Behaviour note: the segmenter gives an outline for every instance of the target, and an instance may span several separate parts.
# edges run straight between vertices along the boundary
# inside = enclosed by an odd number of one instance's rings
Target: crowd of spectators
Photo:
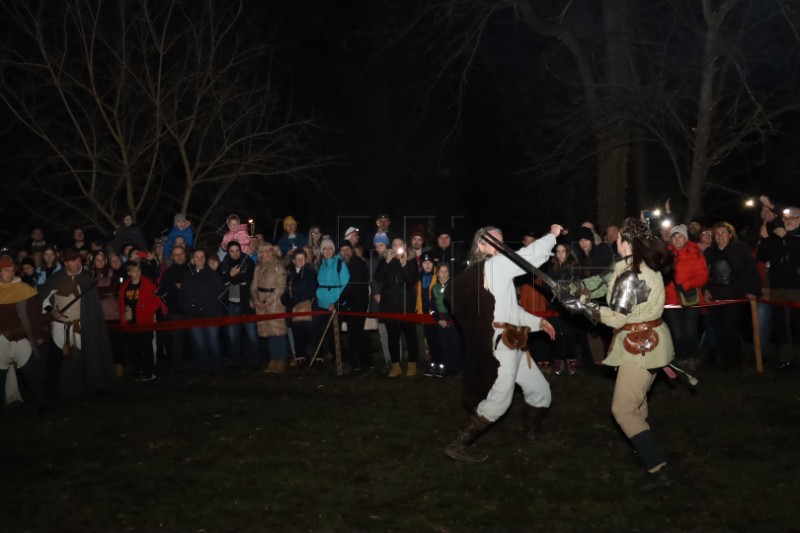
[[[82,228],[74,228],[66,242],[54,243],[41,228],[34,228],[25,246],[2,252],[5,268],[13,268],[13,283],[25,283],[37,292],[42,312],[50,313],[51,332],[77,330],[76,341],[55,334],[33,336],[50,347],[39,346],[46,388],[52,396],[60,394],[65,366],[51,362],[75,349],[78,355],[94,344],[79,327],[87,312],[67,317],[64,305],[94,291],[97,311],[108,324],[139,325],[138,329],[112,328],[99,346],[109,346],[108,358],[84,358],[84,366],[112,364],[118,378],[132,371],[135,380],[148,381],[163,373],[192,369],[206,373],[260,369],[271,374],[285,374],[287,367],[312,365],[312,359],[325,362],[334,351],[332,326],[346,331],[342,351],[348,371],[366,371],[375,365],[376,351],[389,378],[420,373],[435,377],[457,375],[463,362],[461,334],[443,296],[448,283],[466,267],[466,258],[451,228],[414,227],[406,236],[392,230],[390,217],[381,213],[364,233],[353,225],[339,234],[320,226],[310,226],[306,235],[292,216],[283,218],[283,234],[272,243],[236,215],[228,216],[220,242],[198,247],[190,220],[178,213],[167,236],[152,240],[126,215],[110,240],[90,239]],[[758,308],[764,354],[781,368],[797,368],[800,309],[787,303],[800,301],[800,207],[778,207],[762,196],[759,226],[740,237],[733,225],[723,220],[706,225],[691,220],[667,222],[642,212],[660,232],[675,257],[666,288],[668,310],[663,314],[674,338],[677,360],[691,370],[704,364],[739,370],[745,362],[741,326],[749,316],[748,299],[760,298]],[[601,361],[610,340],[586,320],[561,310],[547,287],[526,277],[519,282],[521,305],[536,313],[547,312],[557,331],[556,343],[532,338],[534,356],[545,371],[561,375],[578,374],[581,364]],[[572,283],[610,270],[619,257],[616,246],[619,229],[611,225],[600,235],[589,221],[560,238],[550,262],[542,268],[559,283]],[[277,314],[265,320],[153,332],[146,327],[158,322]],[[370,312],[433,315],[434,321],[426,324],[357,315]],[[328,313],[282,316],[287,313],[334,310],[356,313],[332,324]],[[60,297],[52,283],[63,278],[74,282]],[[524,246],[536,241],[536,232],[526,232],[520,240]],[[1,371],[14,364],[3,356]],[[78,283],[78,274],[92,281]],[[89,379],[81,390],[94,387]]]

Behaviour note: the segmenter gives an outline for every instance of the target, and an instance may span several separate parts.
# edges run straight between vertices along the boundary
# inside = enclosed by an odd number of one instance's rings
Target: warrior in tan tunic
[[[668,327],[662,320],[665,296],[662,274],[672,267],[672,256],[661,239],[651,233],[646,223],[629,217],[620,231],[616,246],[623,259],[617,263],[609,279],[594,277],[579,282],[584,295],[593,298],[606,297],[607,306],[598,306],[585,299],[576,299],[564,303],[570,310],[582,312],[595,322],[600,322],[614,329],[614,336],[607,356],[603,363],[617,368],[617,377],[611,408],[613,416],[638,453],[648,473],[640,488],[647,489],[671,485],[672,480],[665,455],[653,438],[648,421],[647,394],[659,370],[669,364],[674,358],[673,342]]]

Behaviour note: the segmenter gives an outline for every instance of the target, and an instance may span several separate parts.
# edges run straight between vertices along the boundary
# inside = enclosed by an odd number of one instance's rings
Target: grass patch
[[[484,464],[466,465],[448,459],[441,453],[465,415],[460,405],[460,381],[428,378],[388,380],[380,373],[336,377],[326,372],[287,375],[237,374],[210,379],[189,375],[166,376],[149,383],[123,382],[115,394],[64,403],[47,415],[37,415],[25,406],[12,406],[0,420],[3,457],[0,514],[4,532],[215,531],[383,531],[446,532],[566,531],[797,531],[800,481],[796,475],[800,414],[797,374],[703,374],[697,395],[660,377],[651,394],[650,415],[656,437],[667,449],[682,478],[675,487],[648,495],[634,489],[644,472],[608,413],[614,378],[591,368],[580,376],[550,376],[555,401],[546,422],[547,435],[537,446],[524,445],[519,394],[508,414],[476,444],[491,457]]]

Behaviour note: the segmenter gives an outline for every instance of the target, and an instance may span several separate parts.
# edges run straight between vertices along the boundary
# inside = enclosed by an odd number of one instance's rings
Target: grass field
[[[577,376],[550,376],[554,399],[543,440],[535,446],[524,444],[519,394],[507,415],[476,443],[490,457],[475,466],[452,461],[441,454],[465,415],[460,405],[460,380],[418,377],[389,380],[378,372],[337,377],[330,371],[288,375],[234,374],[211,379],[188,374],[163,377],[148,383],[123,382],[113,395],[68,402],[41,416],[24,406],[12,406],[0,420],[3,457],[0,496],[0,532],[220,531],[257,532],[395,531],[399,532],[614,531],[702,532],[711,531],[800,531],[800,483],[798,465],[800,434],[800,374],[698,374],[701,380],[697,394],[660,376],[651,394],[651,421],[656,436],[668,450],[681,478],[673,488],[642,494],[634,489],[644,472],[608,413],[614,376],[592,368]]]

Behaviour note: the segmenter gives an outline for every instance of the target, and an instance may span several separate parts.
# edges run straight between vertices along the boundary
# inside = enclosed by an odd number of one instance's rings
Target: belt
[[[662,318],[658,318],[658,319],[650,321],[645,322],[635,323],[626,324],[616,330],[617,331],[625,330],[628,331],[646,331],[654,328],[662,324],[663,322]]]
[[[275,291],[275,288],[269,288],[257,287],[257,291],[263,293],[271,293]]]

